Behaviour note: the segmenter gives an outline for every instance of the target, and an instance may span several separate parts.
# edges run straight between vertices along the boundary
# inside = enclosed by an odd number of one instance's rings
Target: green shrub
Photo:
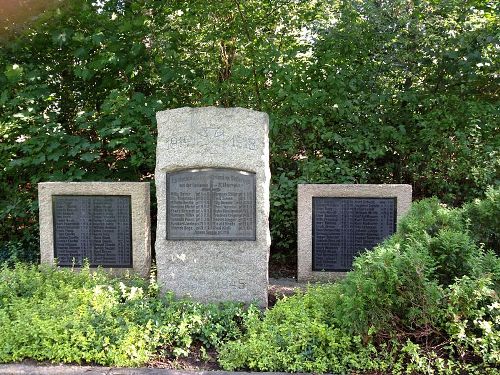
[[[451,208],[440,203],[437,198],[426,199],[413,203],[409,213],[399,224],[397,233],[387,241],[391,244],[398,244],[403,248],[419,248],[432,258],[433,278],[443,285],[450,285],[455,279],[472,272],[481,273],[494,271],[497,267],[497,257],[488,255],[489,245],[495,246],[493,241],[488,241],[484,238],[494,240],[500,214],[500,194],[494,192],[499,190],[489,189],[485,201],[477,200],[473,203],[467,204],[462,208]],[[491,277],[496,284],[495,271]],[[480,212],[476,216],[474,212]]]
[[[475,262],[482,256],[482,252],[477,247],[467,233],[446,229],[440,229],[436,236],[430,239],[428,246],[429,252],[435,261],[435,266],[434,275],[441,285],[448,285],[453,283],[455,279],[471,273],[474,267]]]
[[[500,294],[500,257],[493,252],[494,251],[489,250],[480,257],[476,263],[472,275],[475,279],[480,278],[488,277],[491,281],[493,283],[493,287],[497,294]]]
[[[485,247],[494,251],[500,257],[500,185],[495,188],[491,187],[486,190],[485,198],[481,200],[477,199],[472,202],[465,205],[464,208],[464,216],[470,226],[471,234],[476,243],[484,244]]]
[[[339,297],[338,287],[333,285],[309,289],[307,293],[280,300],[266,315],[262,320],[256,315],[251,316],[245,322],[246,332],[244,340],[229,342],[223,346],[219,354],[219,361],[224,368],[228,370],[243,368],[260,371],[319,372],[331,372],[344,373],[349,369],[366,370],[372,370],[377,368],[371,359],[376,352],[374,346],[363,347],[360,336],[351,335],[347,334],[330,322],[327,312],[327,306],[331,306]]]
[[[297,225],[296,209],[297,195],[297,180],[293,179],[293,172],[282,173],[277,176],[273,176],[270,192],[270,198],[271,202],[270,211],[270,226],[273,245],[276,249],[284,250],[292,248],[296,241]]]
[[[500,303],[498,294],[492,287],[492,282],[490,278],[486,277],[475,279],[465,276],[449,287],[447,292],[446,305],[443,316],[444,320],[443,324],[458,358],[465,362],[469,361],[480,363],[486,367],[500,365]]]
[[[354,271],[350,272],[339,286],[342,297],[333,308],[331,313],[342,327],[347,331],[368,338],[370,332],[388,337],[401,336],[412,336],[435,327],[439,305],[443,292],[433,279],[434,266],[432,257],[421,248],[422,244],[415,244],[402,246],[389,244],[379,247],[358,257],[354,263]]]
[[[413,203],[409,212],[401,221],[398,225],[397,233],[391,239],[392,242],[400,243],[404,242],[413,241],[425,242],[430,240],[430,238],[435,236],[441,230],[451,230],[460,232],[464,232],[466,228],[461,215],[461,210],[457,208],[450,208],[440,202],[436,197],[420,200]]]
[[[74,362],[79,363],[92,362],[104,365],[125,366],[142,365],[154,357],[161,356],[174,357],[188,354],[192,345],[199,344],[206,348],[216,347],[226,340],[240,336],[239,322],[247,314],[237,303],[220,306],[199,304],[186,300],[176,301],[171,294],[160,299],[155,284],[148,284],[141,280],[131,279],[118,280],[112,279],[100,272],[91,272],[88,268],[76,273],[68,269],[58,270],[53,268],[22,265],[18,264],[14,269],[2,268],[0,272],[0,362],[18,361],[27,358],[60,362]]]
[[[246,322],[246,332],[240,339],[223,344],[219,362],[227,369],[244,368],[263,371],[304,371],[345,373],[363,371],[399,374],[405,373],[432,374],[498,374],[500,318],[498,288],[500,277],[500,259],[491,251],[486,250],[474,240],[466,214],[467,209],[449,208],[434,198],[414,203],[408,215],[403,220],[396,234],[371,251],[365,252],[355,259],[352,271],[337,284],[311,288],[305,294],[282,300],[260,320],[256,317]],[[476,207],[484,207],[481,202],[475,202]],[[496,204],[494,199],[489,204]]]

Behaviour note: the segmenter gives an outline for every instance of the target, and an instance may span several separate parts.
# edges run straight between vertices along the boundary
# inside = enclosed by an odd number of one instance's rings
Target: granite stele
[[[396,231],[397,224],[403,215],[409,210],[412,199],[412,190],[411,185],[386,184],[382,185],[361,184],[357,185],[343,184],[299,184],[298,189],[298,280],[302,282],[307,281],[324,281],[331,280],[343,275],[352,268],[353,259],[361,252],[372,248]]]
[[[239,108],[209,108],[181,108],[157,113],[158,131],[157,156],[155,176],[158,212],[157,220],[156,253],[158,281],[163,290],[171,290],[178,296],[189,296],[203,302],[230,301],[256,302],[261,306],[267,306],[268,262],[270,241],[269,222],[269,187],[270,181],[268,131],[268,117],[265,113]]]
[[[41,263],[56,264],[62,267],[71,267],[80,268],[87,261],[91,267],[99,267],[116,274],[131,271],[143,277],[148,277],[151,263],[150,228],[150,204],[149,183],[123,182],[47,182],[38,184],[41,257]]]

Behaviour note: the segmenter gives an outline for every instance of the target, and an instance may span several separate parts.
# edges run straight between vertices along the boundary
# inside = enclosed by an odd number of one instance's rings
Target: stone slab
[[[111,256],[109,248],[101,246],[104,254],[96,260],[98,266],[100,258],[107,265],[102,268],[114,274],[118,274],[131,271],[148,278],[151,264],[150,203],[150,192],[149,183],[135,182],[45,182],[38,184],[40,235],[41,263],[54,264],[56,250],[63,254],[67,249],[61,244],[65,240],[56,240],[55,230],[65,231],[64,223],[69,219],[71,225],[78,226],[77,230],[80,244],[88,241],[88,246],[95,250],[97,243],[93,244],[92,239],[96,234],[106,230],[106,226],[100,227],[99,222],[90,230],[86,230],[91,220],[87,215],[92,215],[96,218],[107,216],[103,222],[112,220],[121,221],[130,221],[125,223],[117,222],[114,227],[122,231],[117,234],[115,228],[111,243],[124,242],[126,248],[131,248],[132,255],[131,263],[127,254],[121,254],[120,259]],[[116,258],[118,267],[108,267]],[[95,204],[96,210],[84,211],[83,207],[93,208]],[[106,199],[106,197],[114,198],[121,197],[115,203],[113,199]],[[63,261],[62,265],[69,266],[68,261]],[[126,230],[129,224],[131,230]]]
[[[269,221],[269,189],[270,179],[268,133],[268,116],[264,113],[241,108],[208,108],[181,108],[157,113],[158,130],[157,159],[155,174],[158,214],[156,242],[155,246],[159,283],[163,290],[172,290],[178,296],[189,296],[203,302],[238,301],[255,302],[262,306],[267,306],[268,264],[270,240]],[[191,239],[167,239],[167,174],[183,171],[195,172],[218,169],[242,173],[255,174],[255,240]]]
[[[331,281],[345,276],[346,272],[324,271],[317,271],[313,270],[313,198],[318,197],[359,198],[392,198],[396,199],[396,222],[400,221],[410,208],[412,199],[412,190],[411,185],[398,184],[298,184],[298,191],[298,263],[297,276],[299,282]]]

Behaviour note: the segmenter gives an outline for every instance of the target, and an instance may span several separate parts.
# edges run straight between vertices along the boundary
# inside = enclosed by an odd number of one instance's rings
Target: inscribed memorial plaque
[[[256,241],[256,211],[255,174],[227,169],[205,169],[203,170],[187,170],[167,174],[167,240],[245,240]]]
[[[53,208],[54,243],[54,257],[57,258],[59,266],[83,266],[84,259],[88,259],[90,266],[98,266],[118,268],[132,267],[132,239],[131,216],[131,196],[113,196],[105,195],[101,196],[79,195],[54,195],[52,200]]]
[[[162,291],[171,291],[180,297],[187,296],[199,302],[239,301],[267,306],[268,296],[268,265],[270,240],[269,221],[269,185],[271,176],[269,166],[268,117],[266,113],[240,108],[220,108],[216,107],[196,108],[185,107],[158,112],[156,116],[158,131],[155,176],[157,202],[156,251],[157,281]]]
[[[384,239],[396,231],[396,198],[348,198],[326,197],[313,197],[313,271],[347,271],[351,269],[354,257],[366,249],[370,250]]]

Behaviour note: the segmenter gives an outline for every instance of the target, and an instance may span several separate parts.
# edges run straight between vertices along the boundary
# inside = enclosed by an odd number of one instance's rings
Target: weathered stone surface
[[[270,241],[269,222],[269,187],[270,181],[268,131],[268,117],[265,113],[239,108],[181,108],[157,113],[158,127],[157,159],[155,175],[158,207],[157,235],[155,244],[158,273],[158,282],[164,290],[172,290],[179,296],[188,295],[200,301],[229,301],[256,302],[262,306],[267,305],[268,263]],[[195,173],[213,168],[255,174],[255,240],[244,239],[223,240],[220,233],[203,239],[169,239],[167,231],[168,200],[167,195],[167,174],[189,170]],[[204,186],[208,194],[221,186]],[[177,238],[183,230],[176,230]],[[254,237],[246,233],[245,238]],[[231,187],[228,192],[234,193]],[[216,195],[215,200],[221,199]]]
[[[93,196],[106,197],[112,197],[121,196],[130,197],[130,207],[125,207],[130,208],[131,234],[132,266],[128,267],[122,264],[121,268],[103,267],[107,271],[114,273],[120,273],[132,271],[144,277],[149,275],[151,263],[150,210],[150,196],[149,183],[123,182],[46,182],[38,184],[41,258],[42,263],[54,264],[55,244],[55,237],[54,208],[58,197],[67,198],[71,196],[78,196],[89,197]],[[71,220],[78,221],[78,214],[73,214]],[[93,214],[99,215],[99,211]]]
[[[396,198],[396,221],[398,222],[404,216],[411,206],[412,196],[412,190],[411,185],[397,184],[382,184],[378,185],[368,184],[299,184],[298,189],[298,282],[315,281],[330,281],[344,276],[346,272],[318,271],[313,270],[313,197],[364,198]]]

